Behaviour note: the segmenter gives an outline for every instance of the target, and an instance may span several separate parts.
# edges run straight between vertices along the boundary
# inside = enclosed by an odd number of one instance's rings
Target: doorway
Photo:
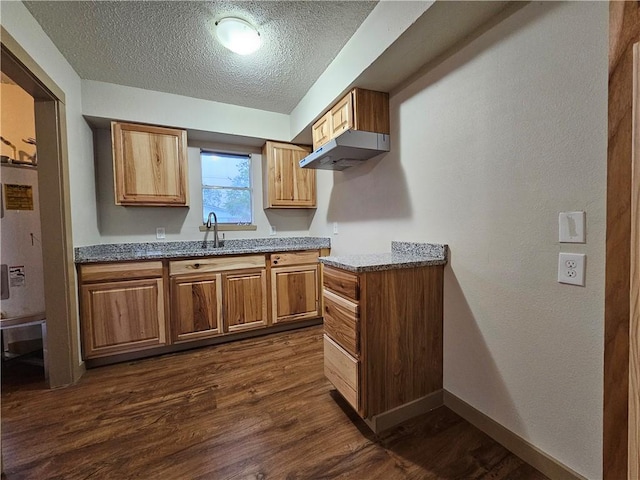
[[[21,366],[30,365],[32,374],[43,379],[47,377],[47,364],[44,346],[46,327],[40,216],[38,189],[37,155],[35,135],[34,98],[0,70],[0,126],[0,152],[1,156],[0,171],[0,228],[2,249],[0,251],[1,317],[0,323],[3,381],[18,374]]]
[[[43,275],[47,333],[44,343],[48,356],[49,384],[51,388],[72,384],[80,378],[84,369],[80,361],[77,307],[71,224],[64,93],[2,27],[0,69],[34,98],[35,134],[37,141],[39,203],[42,240]]]

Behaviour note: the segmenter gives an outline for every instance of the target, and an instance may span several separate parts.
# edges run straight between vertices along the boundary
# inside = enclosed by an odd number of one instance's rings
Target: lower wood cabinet
[[[272,325],[320,318],[322,314],[320,305],[319,250],[269,254],[203,257],[180,260],[105,263],[80,265],[78,269],[81,298],[81,324],[84,359],[93,359],[140,351],[173,344],[181,345],[225,335],[268,327]]]
[[[278,323],[302,320],[321,316],[319,296],[320,291],[318,251],[307,251],[305,252],[295,252],[280,254],[272,254],[270,258],[271,271],[272,317],[273,323]]]
[[[221,274],[203,274],[177,277],[173,277],[171,282],[172,326],[172,338],[174,342],[189,341],[221,334],[223,333],[221,318],[222,318],[221,278]]]
[[[137,263],[93,265],[82,266],[80,270],[81,282],[81,321],[84,358],[93,358],[135,351],[167,344],[166,332],[163,269],[161,262],[135,262]]]
[[[268,326],[267,297],[266,269],[224,274],[224,317],[225,331],[231,333],[244,330]]]
[[[323,271],[324,294],[324,374],[352,407],[373,427],[382,414],[386,415],[385,423],[409,404],[415,411],[417,403],[426,404],[442,390],[443,330],[443,265],[354,273],[326,266]]]
[[[267,301],[266,260],[264,255],[249,255],[247,256],[226,256],[173,261],[169,262],[169,270],[171,278],[172,328],[174,342],[186,341],[210,337],[222,334],[268,326]]]

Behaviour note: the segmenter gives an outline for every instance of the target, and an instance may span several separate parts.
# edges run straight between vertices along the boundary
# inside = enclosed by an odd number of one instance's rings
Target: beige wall
[[[331,235],[333,221],[339,222],[339,234],[332,237],[334,254],[388,250],[391,239],[449,243],[452,253],[445,280],[445,388],[550,455],[589,478],[601,477],[605,208],[607,125],[607,52],[608,12],[607,3],[541,3],[526,6],[391,97],[392,152],[344,172],[319,172],[320,205],[310,231],[315,235]],[[558,251],[587,253],[586,287],[562,285],[556,282]],[[585,209],[587,217],[587,245],[558,244],[558,212]]]

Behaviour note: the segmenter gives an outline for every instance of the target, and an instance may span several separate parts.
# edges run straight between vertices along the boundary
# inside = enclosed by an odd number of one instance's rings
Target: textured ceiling
[[[289,114],[376,5],[376,1],[141,1],[38,1],[23,2],[81,78],[188,96]],[[263,42],[261,49],[249,56],[239,56],[225,49],[208,33],[211,22],[227,16],[235,16],[247,20],[258,28]]]

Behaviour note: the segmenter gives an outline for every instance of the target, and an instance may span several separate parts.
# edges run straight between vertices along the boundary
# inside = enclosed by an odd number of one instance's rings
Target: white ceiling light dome
[[[253,53],[260,47],[262,42],[259,32],[249,23],[241,19],[233,17],[228,17],[220,20],[215,23],[216,35],[221,44],[230,50],[241,55],[247,55]]]

